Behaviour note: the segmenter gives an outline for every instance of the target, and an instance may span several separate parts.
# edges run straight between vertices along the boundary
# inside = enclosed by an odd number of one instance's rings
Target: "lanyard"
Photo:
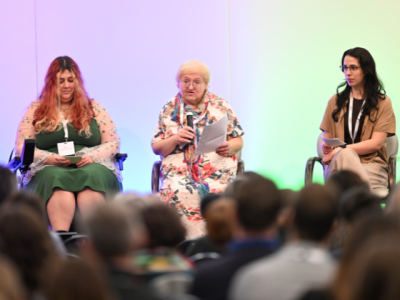
[[[353,101],[354,99],[352,94],[350,92],[349,116],[348,114],[348,124],[349,134],[352,140],[353,144],[354,144],[355,137],[357,136],[358,131],[361,117],[363,110],[364,105],[366,100],[364,99],[359,113],[356,121],[354,130],[354,134],[353,136],[352,130],[352,126],[353,108]]]
[[[68,139],[68,130],[67,126],[68,120],[66,120],[62,114],[60,114],[61,116],[63,126],[65,135],[65,140],[67,143]]]

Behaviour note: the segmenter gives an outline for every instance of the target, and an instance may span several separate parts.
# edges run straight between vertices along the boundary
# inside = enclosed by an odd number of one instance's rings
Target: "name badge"
[[[71,142],[67,142],[59,143],[57,144],[58,150],[59,155],[63,156],[70,155],[75,155],[74,143],[72,140]]]

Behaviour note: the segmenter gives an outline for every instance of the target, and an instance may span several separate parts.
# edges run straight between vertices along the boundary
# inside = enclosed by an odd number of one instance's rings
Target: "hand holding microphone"
[[[194,129],[187,126],[184,127],[178,130],[178,134],[175,136],[177,137],[176,144],[179,145],[182,143],[191,143],[193,140],[195,136],[195,133]]]

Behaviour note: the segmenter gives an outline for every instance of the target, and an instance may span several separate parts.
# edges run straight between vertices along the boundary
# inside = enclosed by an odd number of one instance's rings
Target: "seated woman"
[[[338,138],[346,143],[346,145],[334,148],[322,142],[322,149],[325,155],[322,162],[326,164],[325,171],[325,179],[334,172],[345,169],[357,173],[372,189],[387,188],[388,176],[386,150],[386,137],[394,135],[396,127],[395,117],[391,102],[385,91],[381,82],[378,78],[374,60],[369,52],[365,49],[356,47],[343,52],[341,69],[344,73],[346,81],[338,86],[336,94],[329,101],[320,127],[325,138]],[[338,90],[345,86],[343,91]]]
[[[209,192],[222,193],[228,184],[235,176],[237,169],[237,160],[235,155],[244,145],[241,137],[244,133],[235,115],[228,102],[222,98],[207,91],[210,78],[210,73],[207,67],[202,62],[193,60],[185,63],[179,68],[176,78],[177,84],[179,90],[178,94],[165,105],[160,113],[158,125],[152,140],[152,146],[154,153],[162,156],[162,165],[161,169],[163,183],[160,191],[160,195],[163,201],[176,208],[187,230],[187,238],[197,237],[204,234],[204,223],[199,211],[200,198]],[[213,152],[197,155],[193,154],[205,126],[214,123],[226,114],[228,118],[227,139]],[[187,126],[184,105],[191,105],[193,109],[193,117],[194,129]],[[189,145],[190,140],[194,138],[194,145]]]
[[[16,143],[16,155],[21,154],[24,139],[36,138],[35,158],[30,171],[24,179],[25,189],[38,194],[46,204],[48,216],[53,230],[58,231],[68,231],[74,215],[76,203],[83,214],[94,205],[103,202],[108,194],[120,191],[122,178],[119,171],[114,162],[114,157],[119,151],[120,142],[117,134],[115,125],[109,115],[99,103],[89,98],[84,88],[81,73],[78,66],[71,58],[66,56],[56,58],[51,64],[47,72],[43,89],[39,98],[30,105],[18,128]],[[74,143],[68,153],[83,157],[73,166],[57,146],[64,146],[66,141]]]

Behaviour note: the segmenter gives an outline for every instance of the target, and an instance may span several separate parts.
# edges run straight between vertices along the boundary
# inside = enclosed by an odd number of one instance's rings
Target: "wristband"
[[[340,145],[339,147],[344,149],[345,147],[346,149],[347,144],[343,144],[345,145]]]

